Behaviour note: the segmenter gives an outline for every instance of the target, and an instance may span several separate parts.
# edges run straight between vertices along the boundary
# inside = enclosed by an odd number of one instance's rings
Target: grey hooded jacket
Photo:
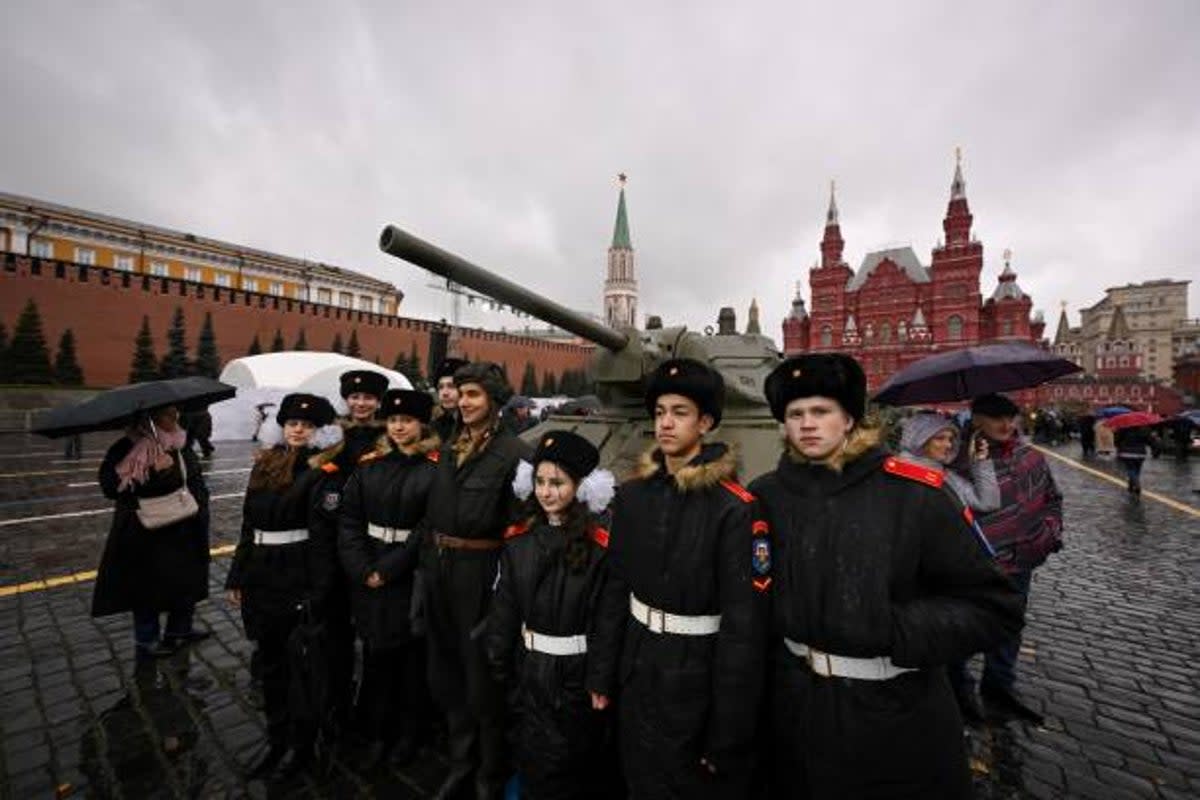
[[[981,513],[999,509],[1001,502],[1000,490],[991,459],[980,460],[970,459],[969,477],[946,465],[936,461],[924,454],[924,445],[937,433],[948,428],[955,430],[960,442],[961,435],[953,421],[934,413],[919,413],[903,421],[900,449],[906,457],[943,472],[948,486],[964,504]],[[949,463],[954,464],[957,454],[957,449],[950,454]]]

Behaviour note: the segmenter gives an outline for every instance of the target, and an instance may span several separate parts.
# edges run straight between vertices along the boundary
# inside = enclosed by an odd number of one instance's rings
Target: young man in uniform
[[[433,378],[437,396],[437,401],[431,426],[443,442],[450,441],[458,425],[459,416],[458,407],[459,392],[454,380],[455,371],[469,363],[465,360],[453,357],[446,357],[434,373]]]
[[[422,571],[425,579],[430,683],[435,699],[446,713],[451,770],[435,797],[452,798],[462,794],[474,773],[475,793],[480,800],[499,798],[510,771],[507,755],[504,690],[489,670],[481,636],[490,607],[504,531],[518,510],[512,486],[519,461],[530,458],[532,449],[500,425],[499,411],[512,393],[499,365],[481,361],[460,367],[454,374],[461,422],[454,438],[443,444],[423,526]]]
[[[697,360],[675,359],[664,362],[650,377],[645,397],[646,408],[654,420],[656,445],[644,454],[635,478],[620,486],[613,508],[610,551],[612,573],[629,597],[618,677],[621,685],[619,708],[622,761],[633,798],[745,797],[754,762],[753,737],[761,690],[770,576],[770,546],[766,524],[758,518],[755,498],[736,482],[736,454],[723,442],[706,443],[703,437],[721,423],[725,386],[719,373]]]

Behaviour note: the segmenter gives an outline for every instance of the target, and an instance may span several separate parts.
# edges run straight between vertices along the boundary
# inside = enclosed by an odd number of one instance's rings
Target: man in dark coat
[[[656,446],[643,455],[636,477],[621,486],[614,501],[610,549],[612,576],[629,600],[619,670],[620,745],[625,773],[633,798],[745,797],[754,762],[753,738],[760,699],[771,568],[766,524],[758,519],[755,498],[736,482],[736,455],[725,443],[705,443],[703,437],[721,422],[725,387],[720,374],[697,360],[677,359],[664,362],[650,378],[645,397],[646,408],[655,420]]]
[[[480,798],[498,798],[508,774],[503,690],[489,670],[480,636],[489,610],[504,530],[517,512],[512,483],[519,461],[530,456],[531,448],[499,425],[499,411],[512,392],[499,366],[485,361],[460,367],[455,374],[461,423],[456,437],[443,445],[430,498],[421,568],[426,582],[430,682],[436,700],[447,713],[451,770],[436,797],[453,797],[463,790],[474,772],[476,796]]]
[[[966,798],[971,788],[960,717],[944,667],[949,662],[1014,634],[1021,627],[1022,599],[973,538],[961,505],[941,486],[942,474],[883,452],[877,432],[863,425],[866,381],[855,360],[838,353],[789,358],[770,374],[765,389],[774,416],[785,425],[786,449],[776,469],[750,485],[768,517],[773,545],[772,661],[768,706],[771,716],[772,796],[816,798]]]
[[[454,378],[455,372],[460,368],[469,364],[466,360],[447,356],[437,368],[432,376],[437,395],[437,404],[433,414],[432,427],[443,442],[450,442],[458,426],[459,418],[458,404],[459,394]]]
[[[1083,458],[1089,458],[1095,455],[1096,447],[1096,439],[1094,427],[1096,422],[1096,418],[1088,413],[1077,418],[1076,424],[1079,432],[1081,451]]]

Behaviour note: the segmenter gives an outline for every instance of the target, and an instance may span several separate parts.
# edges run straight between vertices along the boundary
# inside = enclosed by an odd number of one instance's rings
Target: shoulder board
[[[591,538],[602,548],[607,549],[609,545],[610,534],[606,528],[599,526],[595,526],[591,532]]]
[[[769,533],[769,525],[765,520],[757,519],[752,522],[752,536],[761,536]]]
[[[944,481],[944,474],[938,470],[893,456],[886,459],[883,467],[885,472],[937,488],[942,488]]]
[[[435,464],[439,463],[440,459],[440,450],[435,449],[433,450],[427,451],[425,455],[426,459]]]
[[[963,516],[968,525],[974,525],[975,521],[974,515],[972,510],[969,506],[963,505]]]
[[[336,473],[340,470],[336,463],[331,461],[325,463],[320,466],[320,470],[328,474]]]
[[[512,539],[525,533],[529,530],[529,526],[527,522],[519,522],[508,526],[504,533],[504,539]]]
[[[362,455],[357,462],[360,464],[365,464],[375,460],[381,457],[381,454],[377,451],[372,450]]]
[[[735,496],[744,503],[751,503],[755,501],[755,497],[745,488],[735,481],[729,480],[721,481],[721,486]]]

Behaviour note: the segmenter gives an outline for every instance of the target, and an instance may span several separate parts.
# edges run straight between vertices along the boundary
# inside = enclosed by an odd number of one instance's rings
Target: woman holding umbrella
[[[259,439],[268,447],[258,454],[248,482],[244,504],[242,531],[226,581],[227,597],[233,605],[240,606],[247,636],[259,644],[269,748],[250,773],[260,777],[273,772],[291,747],[294,756],[284,770],[291,775],[311,765],[316,734],[315,720],[301,719],[289,701],[291,677],[288,654],[288,639],[301,621],[306,603],[312,615],[319,616],[336,568],[336,543],[320,533],[326,526],[319,523],[325,498],[322,488],[326,474],[338,470],[335,464],[319,459],[320,449],[341,441],[333,407],[323,397],[295,392],[284,397],[275,420],[282,429],[264,430]]]
[[[173,404],[138,414],[123,436],[108,449],[99,471],[99,482],[104,495],[115,502],[115,513],[96,578],[92,614],[97,617],[132,611],[136,652],[141,659],[168,656],[181,644],[207,638],[211,633],[193,630],[193,606],[208,596],[209,540],[208,492],[195,453],[183,448],[187,433],[179,426],[179,409]],[[168,508],[167,514],[153,514],[151,507]],[[167,614],[165,633],[159,616]]]

